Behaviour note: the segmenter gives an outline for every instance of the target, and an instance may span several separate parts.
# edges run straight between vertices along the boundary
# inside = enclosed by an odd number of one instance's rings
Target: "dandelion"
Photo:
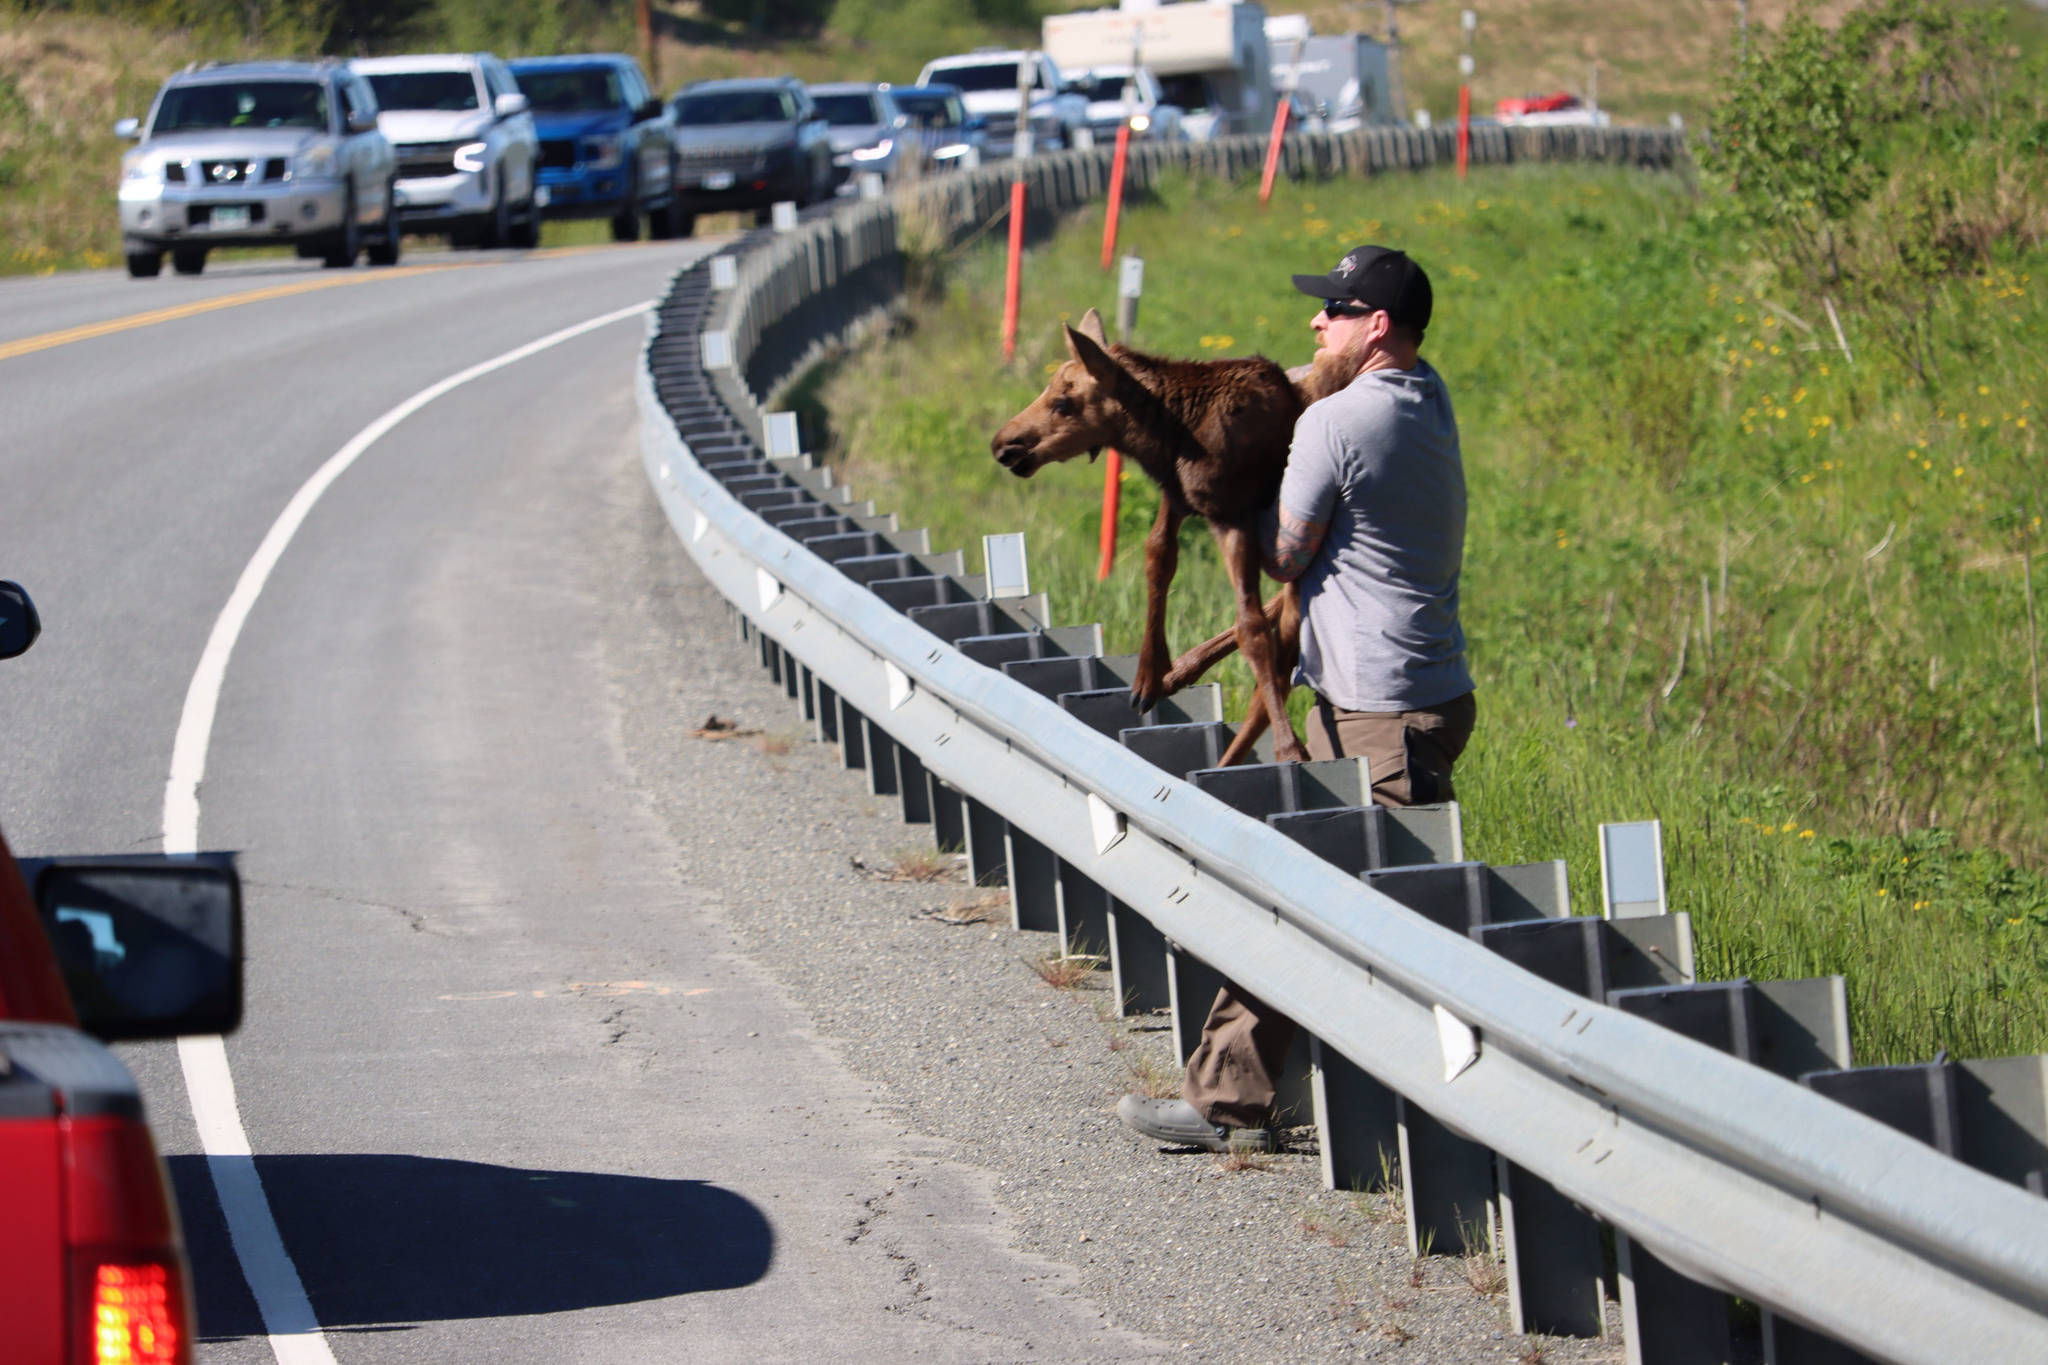
[[[1881,898],[1888,896],[1888,889],[1880,887],[1876,890],[1876,895]]]
[[[1963,477],[1965,473],[1965,468],[1961,465],[1956,465],[1952,472],[1954,477],[1959,478]]]
[[[1924,900],[1916,900],[1912,908],[1917,911],[1928,907],[1932,903]]]
[[[2023,922],[2021,918],[2015,917],[2008,917],[2006,921],[2008,925],[2018,925]]]
[[[1801,403],[1807,395],[1808,391],[1804,386],[1796,388],[1791,401],[1795,404]]]
[[[1831,374],[1830,366],[1823,364],[1819,366],[1819,373],[1824,377]]]
[[[1781,349],[1777,344],[1773,344],[1768,347],[1770,354],[1775,355],[1781,354]]]
[[[1776,409],[1774,414],[1777,419],[1784,420],[1788,415],[1788,410],[1782,407]]]
[[[1801,831],[1798,836],[1801,839],[1809,840],[1816,837],[1815,831],[1809,828]]]
[[[1781,833],[1790,834],[1799,828],[1797,820],[1788,820],[1782,826]]]
[[[1760,339],[1752,339],[1751,346],[1753,350],[1763,350],[1766,344]]]
[[[1762,325],[1766,328],[1773,328],[1777,325],[1777,321],[1775,317],[1767,316],[1762,319]]]
[[[1988,385],[1981,384],[1977,386],[1977,393],[1981,396],[1988,396],[1990,392]]]

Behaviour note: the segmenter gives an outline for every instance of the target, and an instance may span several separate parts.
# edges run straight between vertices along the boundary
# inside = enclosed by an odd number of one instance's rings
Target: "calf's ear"
[[[1070,326],[1065,329],[1069,352],[1101,386],[1110,387],[1121,375],[1121,367],[1107,353],[1103,346],[1085,333]]]
[[[1083,335],[1094,341],[1097,345],[1106,349],[1110,343],[1107,338],[1102,319],[1097,309],[1090,307],[1084,313],[1077,330]]]

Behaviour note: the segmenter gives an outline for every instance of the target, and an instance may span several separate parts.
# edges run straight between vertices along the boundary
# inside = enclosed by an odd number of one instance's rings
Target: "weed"
[[[1071,991],[1081,988],[1090,980],[1101,960],[1091,955],[1057,954],[1048,953],[1026,960],[1026,964],[1047,984],[1058,990]]]
[[[721,741],[762,736],[764,732],[757,728],[742,727],[736,722],[721,717],[715,714],[708,715],[703,724],[689,731],[690,737],[710,741]]]
[[[1497,1296],[1507,1291],[1508,1281],[1504,1263],[1489,1250],[1478,1248],[1467,1252],[1462,1261],[1462,1270],[1467,1283],[1475,1293],[1483,1297]]]
[[[887,862],[877,868],[858,863],[858,870],[866,871],[882,881],[927,883],[955,880],[960,863],[954,855],[936,850],[920,849],[901,849],[890,854]]]
[[[1127,1061],[1126,1089],[1149,1098],[1162,1099],[1175,1098],[1181,1096],[1184,1076],[1182,1070],[1167,1065],[1151,1054],[1139,1053]]]
[[[1397,1344],[1405,1344],[1413,1339],[1414,1333],[1400,1323],[1392,1321],[1387,1321],[1380,1326],[1380,1334],[1387,1339]]]
[[[1272,1153],[1249,1147],[1234,1147],[1229,1151],[1217,1155],[1216,1164],[1220,1170],[1229,1173],[1268,1172],[1274,1169],[1275,1159]]]
[[[1298,1225],[1305,1236],[1322,1241],[1333,1247],[1345,1247],[1349,1245],[1349,1235],[1341,1221],[1326,1211],[1310,1208],[1301,1215]]]
[[[1008,891],[999,889],[965,897],[957,897],[946,906],[932,907],[920,912],[918,917],[953,926],[963,926],[993,922],[999,913],[1009,905]]]
[[[1528,1339],[1528,1349],[1517,1358],[1517,1365],[1544,1365],[1546,1357],[1543,1345],[1532,1339]]]

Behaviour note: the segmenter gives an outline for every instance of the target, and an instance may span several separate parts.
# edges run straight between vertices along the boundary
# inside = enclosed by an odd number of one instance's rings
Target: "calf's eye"
[[[1064,417],[1070,418],[1076,415],[1078,411],[1078,406],[1071,398],[1061,397],[1053,400],[1052,407],[1055,414]]]

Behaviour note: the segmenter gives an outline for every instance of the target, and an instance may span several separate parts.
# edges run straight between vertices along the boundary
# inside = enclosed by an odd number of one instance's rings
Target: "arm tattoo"
[[[1321,546],[1328,523],[1301,519],[1282,505],[1279,510],[1276,536],[1266,568],[1272,577],[1281,582],[1294,582],[1305,573]]]

